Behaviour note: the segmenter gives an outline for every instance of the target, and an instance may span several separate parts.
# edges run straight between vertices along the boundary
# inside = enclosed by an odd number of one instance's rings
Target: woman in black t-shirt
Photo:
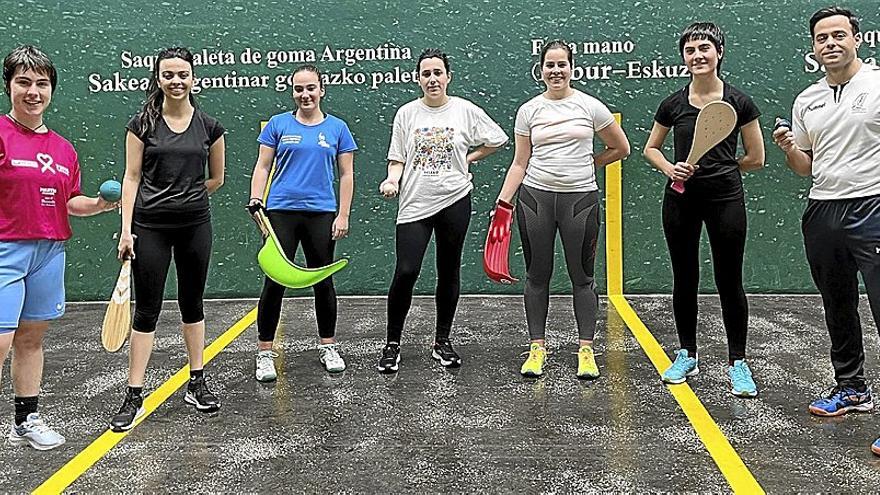
[[[212,245],[212,234],[208,197],[223,184],[225,161],[224,128],[220,123],[197,108],[191,92],[193,83],[193,56],[186,48],[169,48],[158,53],[144,108],[127,124],[126,145],[126,164],[122,201],[122,229],[118,248],[120,260],[130,258],[136,299],[136,309],[132,325],[128,388],[123,405],[111,421],[111,428],[116,431],[129,430],[144,410],[142,394],[145,370],[152,350],[156,325],[161,311],[165,283],[173,252],[177,272],[179,304],[190,369],[190,379],[184,400],[200,411],[215,412],[221,407],[218,398],[207,389],[203,372],[203,355],[205,340],[203,297]],[[207,163],[209,175],[204,177]]]
[[[764,149],[759,120],[760,112],[748,96],[722,80],[719,75],[724,49],[724,33],[714,23],[694,23],[685,29],[679,40],[680,53],[692,76],[690,83],[667,98],[660,104],[644,153],[647,160],[668,177],[663,202],[663,225],[673,271],[673,311],[681,349],[677,351],[675,361],[661,376],[666,383],[681,383],[698,372],[696,337],[700,255],[699,250],[702,226],[705,222],[712,253],[714,276],[721,302],[723,319],[729,346],[729,374],[734,395],[748,397],[756,395],[757,390],[745,359],[748,318],[748,307],[742,281],[742,272],[746,235],[746,218],[741,173],[762,168],[764,160]],[[719,99],[732,105],[737,115],[736,129],[695,164],[685,163],[693,140],[696,117],[703,106]],[[667,160],[662,151],[663,144],[670,129],[674,129],[674,163]],[[738,135],[742,136],[745,155],[736,159]],[[684,181],[686,187],[683,194],[672,188],[673,181]]]

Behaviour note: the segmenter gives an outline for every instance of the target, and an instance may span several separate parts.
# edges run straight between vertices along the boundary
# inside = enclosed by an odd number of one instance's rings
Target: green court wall
[[[744,176],[749,226],[744,277],[748,293],[814,293],[805,259],[799,225],[810,181],[790,173],[769,137],[775,115],[788,115],[795,95],[823,74],[810,56],[807,18],[826,3],[812,0],[779,2],[723,1],[599,1],[507,2],[502,0],[415,2],[316,1],[305,3],[230,0],[139,2],[75,0],[57,1],[0,0],[0,46],[4,54],[19,43],[37,44],[50,54],[59,70],[59,84],[45,121],[74,144],[80,157],[84,190],[93,195],[103,180],[122,177],[124,166],[124,126],[144,100],[139,80],[148,76],[144,58],[165,46],[189,46],[200,58],[195,74],[205,83],[197,97],[202,108],[228,128],[226,185],[212,197],[214,247],[207,293],[211,297],[252,297],[258,295],[263,281],[254,259],[261,240],[244,210],[261,121],[293,107],[288,89],[279,84],[301,61],[312,60],[329,76],[323,108],[347,121],[360,147],[355,159],[356,189],[349,237],[337,244],[337,255],[351,259],[350,266],[334,278],[339,294],[386,294],[393,273],[396,203],[381,199],[376,190],[387,168],[385,158],[395,109],[420,95],[417,85],[406,80],[422,48],[440,47],[450,55],[454,77],[449,92],[481,105],[511,135],[516,108],[543,89],[533,76],[536,48],[545,40],[562,38],[575,44],[579,88],[601,99],[621,116],[634,153],[623,164],[624,222],[624,280],[627,293],[670,293],[671,276],[659,215],[664,179],[640,156],[659,101],[687,82],[677,50],[678,32],[691,21],[710,20],[719,23],[728,34],[722,74],[729,82],[750,94],[762,111],[761,122],[767,148],[766,168]],[[103,300],[109,295],[118,267],[115,254],[118,214],[72,220],[75,236],[68,243],[67,291],[69,300]],[[513,154],[510,146],[471,168],[474,176],[473,214],[462,264],[462,293],[520,293],[523,287],[492,285],[481,271],[481,252],[491,208]],[[865,40],[859,53],[863,59],[880,59],[880,9],[876,0],[855,0],[847,3],[861,16]],[[420,293],[433,293],[435,269],[430,249],[416,290]],[[701,291],[714,292],[710,254],[704,237]],[[560,252],[551,288],[558,294],[571,290]],[[516,235],[512,244],[512,273],[524,276],[522,252]],[[605,291],[604,240],[595,266],[598,286]],[[173,298],[176,292],[172,269],[166,295]]]

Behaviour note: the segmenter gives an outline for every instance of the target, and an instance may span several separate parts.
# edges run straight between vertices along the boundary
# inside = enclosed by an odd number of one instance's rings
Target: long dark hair
[[[152,135],[156,129],[158,121],[160,117],[164,100],[164,94],[158,83],[160,61],[168,59],[179,58],[189,63],[192,69],[194,62],[193,54],[186,48],[180,47],[172,47],[161,50],[157,55],[153,68],[150,81],[146,93],[146,100],[141,110],[136,117],[136,126],[139,131],[139,136],[144,137]],[[190,91],[189,98],[190,103],[195,107],[197,106],[194,95]]]
[[[292,73],[292,77],[301,72],[312,72],[317,76],[318,80],[318,84],[319,88],[323,89],[322,75],[318,67],[312,64],[305,64],[298,66]]]

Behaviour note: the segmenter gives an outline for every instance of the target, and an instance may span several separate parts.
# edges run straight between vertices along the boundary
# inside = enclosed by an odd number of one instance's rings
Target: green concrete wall
[[[623,163],[625,276],[627,292],[670,292],[671,276],[659,217],[663,179],[639,156],[659,101],[684,83],[676,44],[679,31],[695,19],[718,22],[728,33],[724,70],[726,79],[751,95],[759,106],[768,151],[766,169],[744,177],[749,216],[745,278],[748,292],[814,292],[803,253],[799,222],[810,180],[797,177],[784,166],[782,155],[768,139],[774,115],[788,115],[795,95],[822,74],[810,57],[807,17],[826,2],[809,0],[784,2],[638,1],[626,4],[591,0],[517,3],[501,1],[386,2],[318,1],[301,4],[280,1],[138,2],[67,0],[63,2],[1,0],[0,5],[0,49],[5,53],[18,43],[33,43],[47,51],[58,66],[61,80],[46,122],[73,142],[80,155],[85,190],[94,192],[104,179],[122,176],[124,164],[124,125],[142,102],[141,80],[149,75],[143,59],[163,47],[181,44],[204,56],[195,74],[207,81],[198,96],[201,107],[227,127],[227,184],[212,198],[215,240],[208,294],[213,297],[256,296],[262,283],[254,261],[260,238],[241,207],[247,199],[260,121],[293,106],[284,79],[300,60],[312,60],[331,77],[323,108],[347,120],[360,146],[355,161],[357,186],[350,237],[339,243],[337,253],[353,261],[335,280],[340,294],[384,294],[389,286],[394,262],[393,240],[396,203],[383,201],[375,191],[385,172],[385,156],[395,109],[420,94],[417,85],[407,80],[419,52],[428,45],[442,48],[451,55],[454,77],[450,93],[473,100],[498,121],[511,136],[516,108],[543,88],[532,76],[537,47],[544,39],[563,38],[578,45],[576,86],[600,98],[621,116],[635,153]],[[106,299],[118,266],[114,259],[119,216],[110,213],[99,218],[73,219],[75,236],[68,245],[67,291],[71,300]],[[519,292],[522,288],[492,285],[481,272],[481,250],[491,206],[512,157],[511,147],[474,166],[474,211],[463,264],[463,293]],[[847,3],[862,16],[866,39],[859,54],[867,60],[880,58],[880,14],[876,0],[855,0]],[[417,291],[430,294],[434,283],[433,254],[429,254]],[[555,292],[566,292],[570,285],[560,256],[552,285]],[[704,249],[703,291],[714,291],[708,249]],[[512,272],[524,274],[521,250],[513,254]],[[604,253],[597,260],[599,283],[604,291]],[[173,276],[168,285],[168,297],[175,295]]]

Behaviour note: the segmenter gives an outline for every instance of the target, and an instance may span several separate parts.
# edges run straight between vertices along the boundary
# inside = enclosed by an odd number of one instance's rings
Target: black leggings
[[[284,252],[289,259],[293,260],[301,241],[308,268],[315,268],[325,266],[333,262],[335,242],[332,238],[332,225],[336,214],[331,212],[287,211],[273,210],[268,212],[269,219]],[[274,340],[280,316],[285,287],[266,277],[259,302],[257,321],[259,341],[270,342]],[[322,339],[335,337],[337,315],[337,297],[331,276],[313,286],[315,298],[315,311],[319,335]]]
[[[432,216],[421,220],[396,225],[396,267],[388,298],[387,342],[400,342],[406,317],[411,305],[413,289],[418,278],[426,250],[432,234],[435,233],[437,283],[435,293],[436,315],[436,341],[448,340],[450,333],[460,293],[460,272],[463,247],[471,215],[471,197],[468,195]]]
[[[209,221],[200,224],[186,227],[155,229],[134,225],[131,232],[136,236],[135,245],[135,257],[132,263],[132,270],[135,300],[136,304],[132,327],[136,331],[145,333],[154,332],[162,307],[165,286],[172,255],[175,261],[178,287],[178,299],[182,323],[187,324],[197,323],[204,320],[203,299],[212,247],[212,227]]]
[[[722,308],[722,317],[727,336],[730,362],[745,358],[748,318],[748,304],[743,287],[742,274],[747,226],[745,206],[742,199],[719,202],[704,201],[669,192],[664,195],[662,215],[664,231],[670,255],[673,273],[673,312],[681,348],[686,349],[692,357],[698,352],[696,343],[700,257],[699,252],[702,227],[705,223],[712,255],[714,276]]]
[[[573,305],[577,323],[579,340],[594,340],[598,307],[598,298],[594,276],[595,257],[600,221],[597,191],[560,193],[541,190],[523,185],[519,190],[517,218],[526,264],[527,277],[524,293],[524,297],[530,340],[544,340],[549,302],[549,290],[554,262],[556,234],[560,234],[565,255],[565,260],[573,291]]]

